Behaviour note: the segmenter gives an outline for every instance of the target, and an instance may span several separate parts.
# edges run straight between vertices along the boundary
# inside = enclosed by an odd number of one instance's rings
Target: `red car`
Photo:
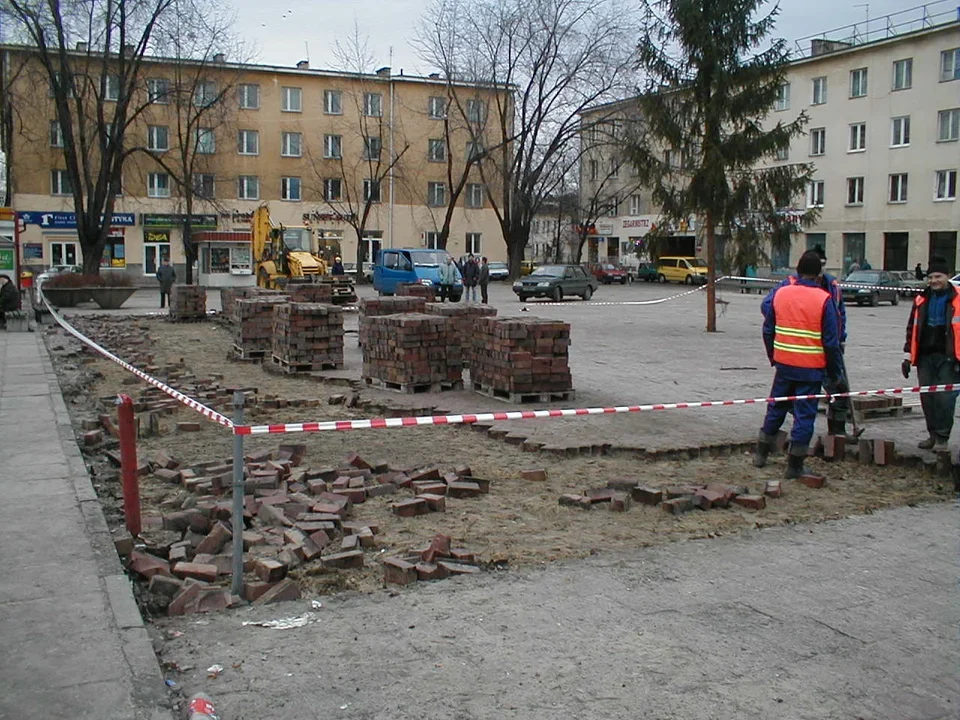
[[[611,264],[600,264],[594,267],[593,272],[598,281],[604,284],[618,283],[623,285],[627,283],[628,279],[628,273],[621,268]]]

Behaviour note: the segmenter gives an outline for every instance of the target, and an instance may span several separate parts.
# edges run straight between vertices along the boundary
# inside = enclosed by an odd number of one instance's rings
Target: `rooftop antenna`
[[[863,3],[861,4],[854,4],[853,7],[861,8],[865,8],[866,19],[865,23],[864,34],[864,38],[863,42],[865,43],[869,41],[869,11],[870,3]]]

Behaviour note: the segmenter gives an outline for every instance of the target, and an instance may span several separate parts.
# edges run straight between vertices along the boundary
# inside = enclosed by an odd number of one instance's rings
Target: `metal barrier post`
[[[133,401],[128,395],[122,394],[117,397],[118,423],[121,457],[123,505],[126,528],[134,536],[138,536],[142,531],[138,478],[138,468],[136,446],[136,432],[134,416]]]
[[[233,471],[233,480],[232,491],[233,495],[232,516],[233,548],[231,594],[241,596],[243,587],[243,540],[242,535],[244,527],[244,466],[243,435],[234,434]],[[243,410],[245,399],[244,393],[240,391],[235,391],[233,399],[234,409],[234,421],[238,426],[243,424]]]

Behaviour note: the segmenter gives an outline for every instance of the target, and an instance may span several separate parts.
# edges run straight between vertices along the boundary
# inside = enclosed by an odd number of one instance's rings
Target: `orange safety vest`
[[[773,299],[773,307],[775,318],[774,353],[774,362],[795,367],[817,369],[826,368],[826,356],[823,345],[822,334],[822,321],[825,304],[831,301],[829,293],[820,288],[797,284],[791,284],[777,289]]]
[[[912,329],[910,341],[910,361],[913,366],[917,366],[919,354],[919,344],[921,328],[920,317],[920,308],[927,302],[927,298],[922,294],[915,297],[912,311]],[[960,322],[960,293],[956,293],[950,302],[953,312],[951,320],[947,327],[948,335],[947,340],[949,344],[952,338],[954,358],[960,360],[960,334],[958,326]]]

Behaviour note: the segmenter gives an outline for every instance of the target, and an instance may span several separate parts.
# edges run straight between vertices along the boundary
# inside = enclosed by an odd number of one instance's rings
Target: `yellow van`
[[[658,281],[663,282],[673,282],[689,284],[706,284],[708,270],[707,263],[701,258],[682,256],[665,256],[659,258],[657,263]]]

